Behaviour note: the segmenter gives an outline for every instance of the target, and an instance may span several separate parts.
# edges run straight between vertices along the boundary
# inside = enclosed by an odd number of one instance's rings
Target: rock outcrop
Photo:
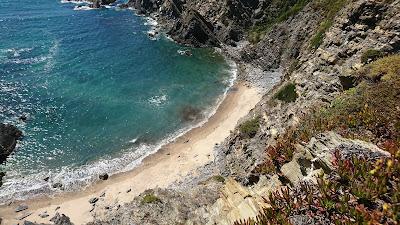
[[[218,191],[222,184],[216,180],[211,180],[192,189],[184,191],[180,191],[171,189],[163,189],[147,190],[131,202],[122,206],[118,204],[107,206],[105,210],[101,212],[97,211],[95,217],[95,221],[87,225],[130,224],[139,224],[148,225],[157,224],[161,225],[180,224],[185,224],[185,222],[190,220],[192,224],[206,224],[208,220],[210,212],[209,206],[213,204],[219,197]]]
[[[0,163],[3,163],[7,158],[14,150],[16,146],[17,142],[22,136],[22,132],[15,127],[16,126],[5,124],[0,124]]]
[[[75,225],[69,220],[71,219],[67,216],[63,214],[61,216],[59,213],[55,213],[57,214],[52,218],[51,217],[50,222],[52,222],[52,224],[41,224],[35,223],[28,221],[24,221],[23,225]]]
[[[158,19],[162,26],[173,39],[181,43],[197,47],[208,46],[218,46],[221,44],[226,44],[235,45],[236,42],[242,39],[246,36],[246,30],[253,25],[277,17],[279,13],[278,9],[282,6],[280,2],[273,1],[253,0],[249,1],[245,0],[226,0],[222,1],[208,0],[182,1],[184,0],[130,0],[127,5],[136,9],[139,13],[152,16]],[[284,7],[289,7],[296,3],[293,1],[289,1],[288,5]]]

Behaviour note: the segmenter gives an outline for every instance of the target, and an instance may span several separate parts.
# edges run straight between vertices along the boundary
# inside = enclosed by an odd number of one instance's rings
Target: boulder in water
[[[60,183],[59,182],[55,183],[51,186],[54,188],[56,188],[60,189],[64,186]]]
[[[0,124],[0,163],[3,163],[7,158],[14,150],[17,142],[22,136],[22,132],[15,127],[15,126],[7,124]]]
[[[110,176],[106,173],[102,173],[104,174],[100,174],[99,177],[100,180],[107,180],[109,177]]]
[[[0,172],[0,187],[1,187],[3,183],[2,184],[2,179],[5,175],[5,172]],[[0,224],[1,224],[1,223],[0,222]]]

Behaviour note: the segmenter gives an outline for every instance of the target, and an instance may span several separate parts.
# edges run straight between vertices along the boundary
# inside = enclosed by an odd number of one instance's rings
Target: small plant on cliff
[[[239,130],[242,135],[247,138],[251,138],[255,136],[259,128],[260,122],[260,118],[258,115],[256,118],[246,121],[239,126]]]
[[[316,33],[312,39],[311,38],[310,44],[311,48],[316,49],[321,45],[325,36],[325,34],[328,30],[333,24],[333,21],[337,13],[346,5],[347,1],[348,0],[315,0],[313,6],[318,9],[319,9],[324,13],[325,19],[321,22],[319,27]]]
[[[393,55],[381,58],[373,62],[366,66],[360,71],[358,75],[364,78],[366,78],[375,81],[392,81],[396,79],[400,79],[400,54],[395,54],[397,55]]]
[[[382,51],[374,49],[368,49],[362,54],[361,59],[362,63],[366,64],[376,60],[377,59],[383,57],[384,55]]]
[[[225,182],[225,178],[223,176],[219,175],[216,175],[212,177],[213,180],[218,182],[223,183]]]
[[[282,88],[278,91],[274,97],[275,98],[282,101],[289,103],[290,102],[295,102],[298,96],[298,95],[296,92],[296,88],[295,84],[291,83],[287,84]]]
[[[161,202],[161,201],[158,197],[153,194],[147,194],[143,197],[142,202],[144,204],[149,204],[154,203]]]
[[[273,3],[277,4],[273,11],[265,12],[267,19],[260,23],[252,27],[249,32],[249,41],[254,44],[262,40],[266,33],[271,30],[272,26],[277,23],[283,22],[300,12],[311,0],[284,0],[280,1],[276,1]]]

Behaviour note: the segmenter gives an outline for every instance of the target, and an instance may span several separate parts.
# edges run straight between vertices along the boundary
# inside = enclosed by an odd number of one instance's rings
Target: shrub
[[[259,116],[255,118],[247,121],[241,124],[239,127],[240,132],[244,137],[251,138],[255,136],[259,128],[260,121],[260,117]]]
[[[143,197],[142,202],[144,204],[149,204],[154,203],[161,202],[161,201],[158,197],[153,194],[147,194]]]
[[[326,31],[331,27],[333,23],[332,19],[325,19],[320,25],[318,29],[316,34],[315,35],[311,40],[310,44],[312,48],[317,49],[322,43],[325,36]]]
[[[365,64],[376,60],[377,59],[383,57],[384,55],[382,51],[373,49],[369,49],[363,53],[361,57],[361,62]]]
[[[212,177],[213,180],[219,182],[224,183],[225,182],[225,178],[223,176],[219,175],[216,175]]]
[[[289,103],[290,102],[295,102],[296,98],[297,100],[298,95],[296,92],[296,88],[295,84],[291,83],[290,83],[288,84],[287,84],[282,88],[278,91],[274,97],[275,98],[282,101]]]
[[[381,58],[371,63],[364,68],[359,74],[360,75],[369,79],[376,81],[383,80],[383,81],[387,81],[400,78],[400,54],[395,54],[397,55],[386,56],[388,57]]]
[[[299,0],[290,8],[286,11],[281,12],[279,17],[277,18],[276,22],[281,22],[285,21],[289,18],[295,15],[303,9],[310,1],[311,0]]]
[[[284,0],[278,1],[273,2],[278,6],[272,8],[276,8],[278,10],[274,11],[264,12],[266,15],[266,19],[262,22],[254,26],[249,30],[248,35],[249,41],[254,44],[259,42],[272,27],[274,24],[282,22],[295,15],[303,9],[311,0]]]

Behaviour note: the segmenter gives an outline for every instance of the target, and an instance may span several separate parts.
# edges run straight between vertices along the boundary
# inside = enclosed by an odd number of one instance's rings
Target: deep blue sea
[[[61,2],[57,0],[0,0],[0,121],[14,124],[22,130],[25,136],[18,146],[16,151],[0,169],[6,171],[7,175],[0,190],[0,201],[23,198],[33,194],[52,192],[51,183],[62,182],[66,190],[73,190],[91,182],[102,172],[113,173],[133,168],[142,157],[156,150],[160,145],[204,120],[210,115],[230,85],[233,76],[232,67],[212,49],[191,49],[193,56],[182,56],[178,51],[187,49],[162,36],[155,40],[149,40],[147,33],[152,27],[147,18],[136,16],[132,10],[119,10],[115,8],[92,10],[74,10],[75,4]],[[200,112],[203,118],[193,121],[184,119],[189,112]],[[18,119],[21,114],[27,117],[26,123]],[[49,182],[42,180],[47,176],[51,177]]]

